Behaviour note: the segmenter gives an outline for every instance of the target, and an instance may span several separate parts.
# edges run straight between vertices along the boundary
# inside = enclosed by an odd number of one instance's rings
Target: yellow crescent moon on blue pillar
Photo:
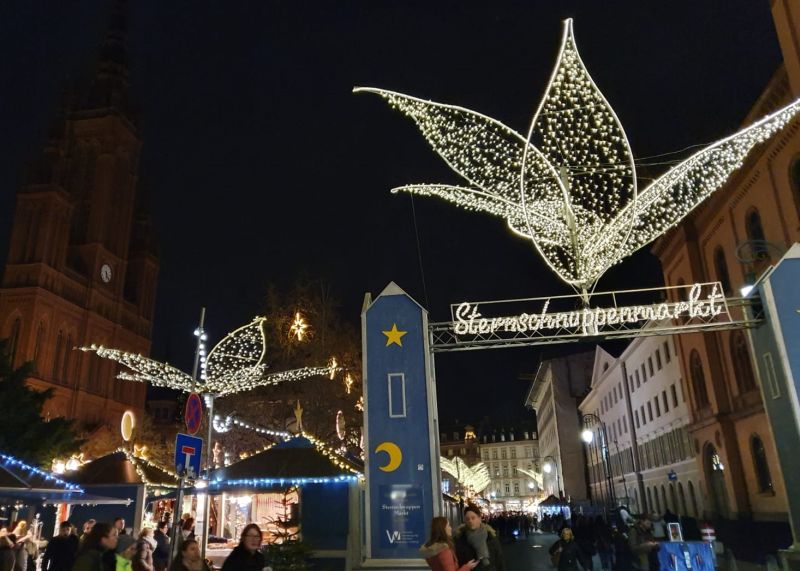
[[[400,448],[393,442],[386,441],[378,445],[375,450],[375,453],[384,452],[388,455],[388,463],[383,466],[379,466],[379,469],[385,472],[391,472],[396,470],[401,465],[403,456]]]

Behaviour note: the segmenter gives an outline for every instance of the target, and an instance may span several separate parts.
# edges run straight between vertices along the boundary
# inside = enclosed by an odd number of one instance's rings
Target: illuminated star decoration
[[[612,266],[679,223],[696,206],[726,182],[733,171],[740,167],[749,152],[791,121],[800,110],[800,99],[733,135],[711,145],[678,164],[640,191],[631,148],[620,121],[590,76],[577,51],[571,20],[566,20],[558,59],[544,96],[534,116],[527,137],[486,116],[461,107],[436,103],[381,89],[355,88],[383,96],[389,104],[414,120],[429,143],[448,165],[468,182],[468,187],[443,184],[412,184],[391,190],[441,198],[465,209],[484,212],[504,218],[512,231],[530,240],[548,265],[587,302],[598,280]]]
[[[300,312],[296,312],[295,316],[289,331],[291,337],[295,337],[298,341],[302,341],[307,334],[309,326],[308,324]]]
[[[210,351],[206,359],[206,381],[197,384],[190,375],[170,365],[137,354],[95,345],[79,348],[83,351],[94,352],[100,357],[116,361],[132,372],[124,371],[118,374],[117,379],[142,382],[185,392],[199,392],[220,397],[260,387],[318,376],[331,375],[331,367],[326,366],[301,368],[267,374],[268,365],[264,363],[266,352],[266,341],[263,328],[266,318],[258,317],[250,323],[231,332]]]
[[[387,331],[381,331],[387,337],[386,346],[387,347],[393,344],[395,344],[402,347],[402,337],[407,334],[407,331],[401,331],[397,329],[396,323],[394,323],[391,329]]]

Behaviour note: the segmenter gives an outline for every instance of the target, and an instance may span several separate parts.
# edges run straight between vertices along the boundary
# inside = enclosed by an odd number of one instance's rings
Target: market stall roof
[[[566,505],[566,502],[560,499],[553,495],[549,495],[546,499],[539,503],[539,507],[553,507],[562,506]]]
[[[306,434],[302,434],[231,465],[212,472],[209,484],[210,488],[216,490],[245,487],[265,487],[277,485],[296,485],[354,480],[362,475],[359,465],[335,452]]]
[[[12,456],[0,452],[0,498],[7,499],[45,499],[51,495],[63,495],[80,494],[82,491],[79,485],[66,481],[51,473],[30,465]]]
[[[65,503],[88,504],[128,504],[130,500],[90,495],[85,493],[78,484],[66,481],[56,475],[33,466],[9,455],[0,453],[0,500],[13,501],[24,500],[47,504]]]
[[[125,450],[119,450],[82,465],[75,473],[72,479],[83,486],[114,485],[145,485],[149,487],[168,488],[175,488],[178,484],[178,478],[176,474],[170,472],[143,458],[136,456]]]

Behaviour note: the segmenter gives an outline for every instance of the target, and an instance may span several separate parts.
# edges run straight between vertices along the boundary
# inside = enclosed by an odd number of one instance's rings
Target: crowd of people
[[[517,512],[500,512],[482,518],[479,508],[470,505],[464,511],[464,524],[453,530],[447,519],[442,517],[432,518],[429,540],[420,549],[420,553],[433,571],[505,571],[505,564],[500,542],[530,536],[533,532],[556,533],[560,536],[549,548],[552,566],[562,571],[656,571],[660,568],[658,558],[660,542],[668,540],[667,523],[679,521],[677,516],[668,511],[664,515],[632,516],[625,507],[614,511],[610,517],[581,515],[566,518],[563,512],[544,514],[541,519],[534,515]],[[688,534],[693,535],[692,522],[680,521],[685,526],[688,522]]]
[[[16,524],[11,532],[0,527],[0,571],[210,571],[211,567],[201,556],[200,546],[194,536],[194,520],[186,513],[177,524],[179,531],[176,535],[178,543],[177,553],[170,563],[170,551],[169,522],[158,522],[155,527],[146,527],[135,537],[128,532],[123,518],[116,518],[112,523],[98,522],[92,519],[84,523],[80,534],[70,521],[60,523],[57,535],[50,540],[39,558],[38,543],[25,521]],[[227,557],[222,567],[222,571],[262,571],[267,566],[261,549],[263,538],[261,529],[255,524],[249,524],[242,531],[239,543]]]

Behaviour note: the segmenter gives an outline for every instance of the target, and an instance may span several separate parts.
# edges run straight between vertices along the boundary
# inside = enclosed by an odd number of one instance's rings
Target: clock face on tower
[[[109,264],[104,264],[101,268],[100,272],[100,276],[103,282],[108,283],[112,280],[112,270]]]

